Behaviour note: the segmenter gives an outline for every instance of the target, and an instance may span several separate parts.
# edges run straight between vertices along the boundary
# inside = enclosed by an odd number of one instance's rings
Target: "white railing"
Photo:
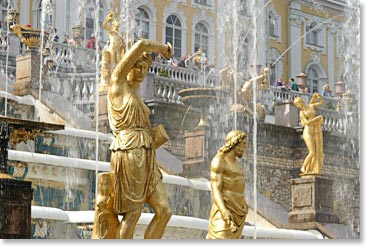
[[[95,91],[95,73],[60,73],[56,72],[48,77],[48,80],[51,85],[51,92],[63,97],[76,106],[90,117],[93,117],[94,113],[94,107],[95,101],[94,97]]]
[[[170,65],[157,62],[153,62],[151,66],[149,71],[154,74],[161,77],[165,77],[177,81],[192,84],[198,86],[207,86],[211,87],[215,86],[219,86],[219,76],[216,74],[209,74],[209,76],[205,76],[204,72],[199,71],[197,70],[179,67],[174,67]]]
[[[322,108],[318,108],[317,111],[320,115],[322,115],[324,120],[323,127],[324,131],[335,132],[341,134],[345,134],[346,127],[345,116],[343,113],[337,112],[338,111]]]
[[[68,68],[74,71],[79,72],[95,72],[95,63],[96,59],[95,50],[85,48],[81,46],[75,46],[68,44],[54,42],[52,47],[52,51],[54,55],[54,59],[55,59],[58,67],[64,68]]]

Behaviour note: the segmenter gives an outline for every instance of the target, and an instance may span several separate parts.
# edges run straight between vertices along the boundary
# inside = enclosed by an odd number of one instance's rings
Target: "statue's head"
[[[152,54],[148,52],[144,52],[139,58],[132,69],[131,70],[128,74],[127,76],[127,80],[130,82],[134,81],[135,82],[142,82],[144,79],[153,61],[151,55]]]
[[[220,151],[224,153],[234,150],[237,157],[242,157],[244,152],[246,148],[247,140],[247,135],[245,132],[238,130],[233,130],[229,132],[226,137],[226,141],[223,147],[220,148]]]
[[[305,105],[305,101],[300,97],[295,97],[294,101],[294,105],[299,108],[303,108]]]

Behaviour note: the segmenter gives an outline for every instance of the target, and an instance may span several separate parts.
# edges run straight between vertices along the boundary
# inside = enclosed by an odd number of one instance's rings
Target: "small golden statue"
[[[107,46],[107,51],[109,54],[109,63],[112,69],[114,68],[117,63],[121,60],[124,55],[126,47],[125,46],[125,41],[122,35],[119,31],[119,24],[118,20],[115,16],[115,14],[113,11],[109,11],[108,15],[107,16],[103,22],[103,26],[105,30],[106,30],[108,34],[108,38],[110,42],[108,48]],[[110,25],[107,24],[109,23]]]
[[[210,180],[213,203],[210,213],[208,233],[206,237],[208,239],[240,239],[248,211],[248,206],[244,197],[245,184],[243,168],[242,164],[238,162],[237,158],[242,158],[246,148],[247,134],[244,132],[237,130],[233,130],[227,134],[225,145],[221,147],[211,163],[210,172]]]
[[[139,96],[137,92],[139,85],[144,79],[152,62],[151,52],[161,53],[164,57],[169,58],[173,50],[171,44],[163,44],[150,40],[141,39],[134,44],[124,55],[112,72],[107,98],[107,104],[109,123],[115,138],[110,145],[111,155],[110,165],[113,178],[114,191],[112,208],[115,214],[124,216],[116,229],[116,238],[125,239],[133,238],[134,230],[142,212],[144,203],[149,204],[155,213],[143,237],[147,239],[161,238],[172,214],[162,180],[162,174],[158,168],[155,149],[167,141],[168,137],[162,125],[152,128],[149,118],[150,110]],[[107,223],[113,225],[113,221]]]
[[[268,88],[269,87],[269,83],[268,79],[269,75],[269,70],[268,68],[264,68],[263,72],[264,73],[254,78],[249,80],[244,83],[241,89],[241,93],[243,97],[242,103],[245,111],[247,111],[253,114],[253,109],[251,105],[250,107],[250,104],[253,99],[253,84],[255,81],[258,90],[264,90]],[[257,103],[256,106],[257,117],[262,120],[265,120],[265,108],[261,103]]]
[[[315,176],[320,175],[322,170],[323,164],[323,135],[322,131],[323,117],[320,115],[316,115],[316,108],[322,105],[323,101],[322,96],[318,93],[314,93],[308,106],[302,98],[298,97],[294,98],[294,105],[300,109],[300,116],[301,124],[304,128],[303,133],[303,138],[305,142],[308,149],[309,153],[305,159],[303,165],[301,169],[301,176]]]

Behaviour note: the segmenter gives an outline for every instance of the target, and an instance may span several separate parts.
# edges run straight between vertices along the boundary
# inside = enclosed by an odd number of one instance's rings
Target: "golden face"
[[[236,157],[241,158],[243,157],[245,151],[247,146],[247,142],[244,140],[242,140],[239,144],[238,143],[234,149]]]
[[[111,23],[112,28],[117,29],[118,31],[119,25],[118,21],[114,19]]]
[[[147,62],[143,61],[138,61],[129,73],[128,78],[129,81],[142,82],[147,74],[149,68]]]

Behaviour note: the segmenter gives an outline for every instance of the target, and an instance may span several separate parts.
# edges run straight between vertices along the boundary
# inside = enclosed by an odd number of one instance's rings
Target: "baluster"
[[[87,83],[82,80],[81,83],[83,83],[82,96],[82,101],[89,99],[88,98],[88,94]]]
[[[81,100],[80,85],[77,81],[76,84],[76,85],[74,93],[74,102],[79,102]]]
[[[159,101],[160,100],[162,95],[162,88],[161,81],[156,81],[156,88],[157,86],[156,97]]]
[[[173,85],[172,87],[172,84],[168,84],[167,87],[168,90],[167,95],[167,101],[170,102],[171,102],[172,99],[171,98],[173,94],[172,89]]]
[[[166,81],[165,83],[164,81],[163,86],[163,92],[162,96],[164,101],[168,101],[169,87],[169,86]]]
[[[89,96],[88,100],[92,102],[94,101],[94,84],[95,83],[91,82],[89,88]]]

